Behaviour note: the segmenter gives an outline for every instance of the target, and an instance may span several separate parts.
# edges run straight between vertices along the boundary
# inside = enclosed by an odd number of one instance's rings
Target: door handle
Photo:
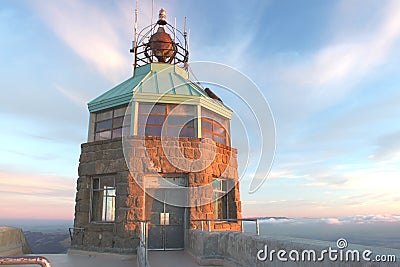
[[[170,223],[169,217],[169,213],[160,213],[160,224],[163,225],[169,225]]]

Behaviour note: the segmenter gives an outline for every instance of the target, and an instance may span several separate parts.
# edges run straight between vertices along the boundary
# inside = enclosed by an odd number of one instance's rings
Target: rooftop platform
[[[89,253],[77,251],[71,251],[67,254],[55,254],[39,255],[46,257],[51,263],[52,267],[111,267],[137,267],[137,260],[136,256],[111,254],[105,253]],[[186,253],[183,251],[149,251],[149,265],[152,267],[196,267],[200,266]],[[27,267],[36,266],[40,265],[11,265],[14,266]]]

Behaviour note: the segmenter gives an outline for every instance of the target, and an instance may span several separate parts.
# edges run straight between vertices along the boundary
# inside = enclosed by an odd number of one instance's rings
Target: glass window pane
[[[171,126],[183,126],[186,124],[187,124],[192,127],[194,127],[193,118],[194,117],[188,116],[168,116],[168,125]]]
[[[166,114],[166,105],[162,104],[158,104],[154,105],[154,106],[151,111],[151,114]]]
[[[137,132],[138,130],[137,134],[140,136],[144,136],[145,134],[145,128],[147,128],[143,125],[138,125],[137,129],[138,128]]]
[[[99,222],[110,222],[115,220],[115,202],[116,194],[115,181],[114,177],[102,177],[100,178],[94,178],[92,184],[93,184],[92,199],[91,220]]]
[[[213,126],[214,126],[214,134],[217,134],[222,136],[225,137],[226,133],[225,129],[220,125],[215,122]]]
[[[148,136],[161,136],[161,131],[162,127],[160,126],[146,126],[145,129],[145,135]]]
[[[181,128],[179,127],[168,127],[167,130],[167,132],[163,134],[167,135],[165,136],[174,137],[179,137],[180,132]]]
[[[214,134],[213,139],[214,141],[221,144],[226,145],[226,139],[215,135]]]
[[[195,118],[191,120],[186,124],[185,123],[185,127],[189,127],[193,128],[197,126],[197,118]]]
[[[228,181],[226,180],[222,180],[222,190],[226,192],[228,191]]]
[[[114,118],[113,121],[113,128],[117,128],[122,127],[123,123],[124,117],[116,117],[118,118]]]
[[[105,187],[106,195],[109,197],[114,197],[116,196],[116,192],[115,187]]]
[[[144,115],[139,115],[138,118],[138,124],[144,125],[145,123],[146,125],[147,119],[148,116]]]
[[[212,131],[212,125],[211,121],[203,119],[202,120],[202,129],[205,129],[209,131]]]
[[[143,115],[139,115],[138,118],[138,123],[141,124],[148,124],[163,125],[165,120],[165,116],[149,115],[150,116]]]
[[[105,131],[97,133],[96,132],[95,139],[96,141],[101,140],[106,140],[111,139],[111,130],[107,130],[109,131]]]
[[[117,138],[122,137],[122,128],[117,128],[119,129],[114,129],[112,134],[112,138]]]
[[[180,105],[168,105],[168,112],[169,114],[178,115],[190,115],[194,116],[195,114],[195,106],[182,104]]]
[[[101,221],[102,219],[103,201],[103,191],[94,191],[92,195],[92,215],[91,217],[92,221]]]
[[[114,221],[115,217],[115,197],[110,197],[106,195],[104,195],[103,202],[103,212],[102,216],[103,220],[107,222],[111,222]]]
[[[229,119],[224,119],[221,123],[221,124],[229,134]]]
[[[98,122],[96,124],[95,131],[97,132],[105,130],[111,129],[112,125],[112,121],[111,119],[109,120]]]
[[[144,113],[142,114],[150,113],[151,109],[153,106],[153,104],[145,103],[136,103],[139,105],[138,109],[139,113]]]
[[[166,114],[166,105],[164,104],[155,104],[155,105],[151,103],[139,103],[139,113],[142,114]]]
[[[202,131],[202,138],[207,138],[212,139],[212,133],[207,131]]]
[[[114,110],[114,117],[118,117],[123,116],[121,117],[125,116],[127,108],[127,106],[125,106]]]
[[[216,190],[221,191],[222,189],[222,180],[214,179],[213,178],[212,184],[213,190]]]
[[[183,137],[195,137],[195,129],[193,128],[182,128],[180,132],[180,135],[178,136]]]
[[[214,118],[214,113],[208,110],[209,109],[202,108],[201,113],[202,118],[207,118],[211,119]]]
[[[149,115],[151,116],[148,116],[147,120],[147,124],[150,124],[163,125],[165,121],[165,116]]]
[[[107,120],[112,119],[113,113],[113,111],[112,110],[108,110],[110,111],[96,113],[96,120],[97,122]]]

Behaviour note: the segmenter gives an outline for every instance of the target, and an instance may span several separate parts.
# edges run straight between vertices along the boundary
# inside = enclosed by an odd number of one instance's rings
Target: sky
[[[182,28],[184,16],[188,18],[190,33],[190,60],[216,62],[232,66],[249,77],[257,85],[268,101],[276,123],[276,146],[275,159],[267,180],[257,192],[250,194],[246,178],[241,184],[243,216],[279,216],[307,218],[383,218],[388,221],[400,221],[400,74],[400,2],[395,0],[279,1],[231,1],[155,0],[155,10],[166,8],[171,23],[176,16],[178,28]],[[132,75],[132,56],[129,52],[133,35],[134,0],[57,0],[2,0],[0,4],[0,117],[4,131],[0,131],[0,219],[48,219],[73,219],[76,182],[81,143],[87,142],[88,102]],[[151,0],[139,0],[139,29],[151,22]],[[236,103],[225,103],[234,110]]]

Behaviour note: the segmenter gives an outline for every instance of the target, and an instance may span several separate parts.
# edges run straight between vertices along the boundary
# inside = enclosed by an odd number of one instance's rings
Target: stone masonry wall
[[[400,256],[400,250],[394,249],[371,247],[350,244],[343,253],[345,256],[348,250],[357,250],[361,253],[366,250],[370,250],[373,254],[369,256],[372,261],[364,261],[360,255],[360,260],[355,260],[350,256],[348,262],[340,260],[339,253],[332,255],[336,255],[336,260],[330,260],[328,253],[324,254],[321,252],[330,248],[338,250],[336,242],[331,242],[296,238],[282,237],[278,239],[267,236],[257,236],[256,234],[235,232],[211,232],[195,230],[189,230],[186,236],[187,240],[185,250],[194,257],[198,264],[210,266],[239,267],[261,267],[265,266],[274,267],[302,267],[315,266],[338,267],[343,266],[356,267],[367,266],[372,267],[399,266]],[[376,255],[392,255],[396,258],[396,262],[378,262],[373,260]],[[291,260],[289,255],[292,251],[297,251],[300,256],[298,261]],[[278,260],[278,251],[283,250],[287,253],[279,256],[288,260]],[[315,261],[313,257],[308,260],[310,250],[315,251]],[[256,255],[262,250],[260,255],[261,261]],[[304,261],[301,255],[305,252]],[[297,254],[292,254],[294,258]]]
[[[144,180],[147,175],[156,174],[188,174],[188,186],[190,190],[190,201],[193,206],[189,211],[189,229],[201,229],[201,224],[197,220],[214,218],[214,207],[211,202],[212,192],[211,184],[213,177],[221,177],[231,180],[234,185],[229,194],[231,200],[229,204],[230,214],[234,214],[236,218],[241,218],[241,207],[237,168],[237,153],[236,149],[209,141],[196,138],[162,139],[158,137],[130,137],[123,140],[117,139],[93,142],[82,144],[79,168],[77,186],[74,228],[83,228],[83,230],[75,229],[72,244],[73,248],[108,252],[127,253],[134,252],[139,242],[139,223],[134,221],[145,219],[144,208],[145,195],[143,190]],[[116,179],[116,208],[115,223],[90,223],[91,187],[91,178],[102,175],[114,175]],[[211,223],[212,230],[232,230],[239,231],[241,227],[240,223],[219,223]],[[127,157],[128,166],[124,157],[124,149]],[[207,227],[205,222],[202,227]]]

